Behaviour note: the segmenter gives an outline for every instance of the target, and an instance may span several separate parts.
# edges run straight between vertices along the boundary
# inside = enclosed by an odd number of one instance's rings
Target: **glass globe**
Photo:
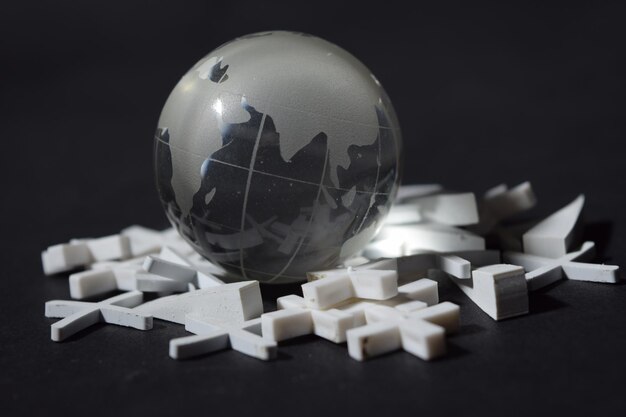
[[[155,136],[154,157],[157,188],[168,218],[181,234],[200,254],[228,271],[228,280],[254,279],[269,283],[302,282],[308,272],[334,267],[358,252],[374,237],[391,205],[399,183],[401,133],[393,107],[379,82],[360,61],[336,45],[310,35],[288,32],[266,32],[241,37],[222,45],[203,58],[186,73],[172,91],[162,111]]]

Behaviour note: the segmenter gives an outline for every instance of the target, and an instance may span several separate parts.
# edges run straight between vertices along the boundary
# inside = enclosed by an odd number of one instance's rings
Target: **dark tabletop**
[[[99,324],[61,344],[50,341],[49,327],[54,320],[43,318],[45,300],[69,297],[66,276],[45,277],[41,271],[40,250],[75,237],[107,236],[135,223],[158,229],[168,226],[155,193],[152,171],[152,138],[159,112],[171,88],[191,65],[220,43],[244,34],[273,28],[310,32],[338,44],[360,58],[382,82],[397,108],[404,135],[405,182],[439,182],[454,190],[480,192],[499,183],[516,184],[530,179],[540,202],[526,217],[543,217],[583,193],[587,196],[585,236],[599,245],[599,261],[626,266],[626,205],[624,172],[626,41],[624,2],[599,2],[561,7],[545,4],[469,6],[440,2],[408,7],[385,1],[344,5],[340,1],[273,4],[262,1],[168,2],[159,1],[95,2],[49,2],[47,6],[16,1],[0,10],[0,111],[3,139],[0,157],[2,175],[0,293],[0,415],[165,415],[392,415],[620,415],[625,410],[626,286],[565,281],[530,296],[530,315],[495,323],[453,287],[441,287],[442,298],[461,304],[461,331],[450,339],[447,357],[428,363],[400,351],[362,364],[349,358],[345,347],[311,336],[282,344],[278,360],[267,363],[229,351],[180,362],[168,358],[168,340],[185,334],[183,327],[159,321],[150,333]],[[267,310],[277,296],[299,290],[295,287],[262,287]]]

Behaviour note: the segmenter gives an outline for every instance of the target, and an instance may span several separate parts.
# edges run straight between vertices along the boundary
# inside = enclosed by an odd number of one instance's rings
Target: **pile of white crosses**
[[[427,361],[446,353],[446,335],[459,330],[459,306],[447,301],[440,302],[437,279],[450,279],[481,309],[496,321],[528,313],[528,293],[563,279],[610,283],[619,282],[618,266],[588,263],[594,256],[594,242],[584,242],[577,248],[584,197],[578,198],[542,221],[506,227],[502,222],[535,205],[536,199],[530,183],[524,183],[512,188],[501,185],[490,190],[478,201],[473,193],[451,193],[436,185],[414,185],[400,187],[396,201],[377,237],[361,253],[334,269],[307,273],[308,282],[302,285],[302,296],[294,294],[277,298],[277,311],[264,313],[259,281],[224,283],[225,271],[203,258],[172,229],[157,231],[134,225],[115,235],[96,239],[79,239],[50,247],[42,253],[43,269],[47,276],[82,269],[69,275],[70,301],[55,300],[46,302],[45,317],[63,319],[51,325],[51,340],[62,341],[93,324],[103,322],[145,330],[151,329],[154,318],[183,325],[191,335],[170,340],[169,355],[175,359],[183,359],[230,348],[256,358],[268,360],[276,357],[279,342],[305,335],[313,334],[338,344],[347,343],[349,356],[361,360],[401,349]],[[486,249],[485,238],[488,234],[497,243],[498,249]],[[85,301],[101,298],[115,291],[123,293],[97,302]],[[143,302],[144,292],[157,294],[153,301]]]

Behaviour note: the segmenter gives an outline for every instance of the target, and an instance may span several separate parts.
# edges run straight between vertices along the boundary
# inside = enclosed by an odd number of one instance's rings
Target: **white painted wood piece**
[[[448,255],[457,256],[469,262],[470,264],[470,270],[477,267],[490,265],[497,264],[501,262],[501,255],[499,250],[477,250],[475,251],[462,251],[447,253],[441,255]],[[449,270],[445,270],[441,269],[445,272],[458,278],[464,278],[454,274]],[[469,277],[467,278],[471,277],[471,273]]]
[[[445,335],[448,330],[454,331],[458,328],[459,316],[459,307],[451,303],[447,302],[422,309],[405,314],[397,309],[386,306],[373,306],[366,310],[368,321],[367,325],[347,330],[348,353],[351,357],[357,360],[362,361],[372,357],[402,349],[425,360],[431,360],[445,354]]]
[[[193,256],[186,256],[180,253],[177,249],[167,246],[163,246],[158,256],[159,259],[184,266],[194,270],[195,274],[191,282],[195,287],[200,289],[218,286],[224,284],[224,281],[214,275],[214,272],[220,273],[224,272],[218,267],[213,268],[213,264],[201,257],[193,259]],[[183,269],[183,275],[187,276]]]
[[[129,238],[131,253],[133,257],[149,255],[158,253],[164,245],[175,249],[180,253],[186,256],[190,256],[196,253],[191,245],[184,240],[174,228],[169,228],[162,231],[159,231],[136,225],[123,229],[120,234]]]
[[[428,307],[424,309],[420,309],[411,313],[410,318],[418,318],[440,326],[444,328],[447,334],[453,334],[457,332],[460,326],[459,316],[460,312],[459,306],[453,303],[445,301]]]
[[[533,291],[544,287],[564,278],[574,280],[607,283],[616,283],[620,281],[619,267],[615,265],[594,264],[585,262],[593,259],[595,246],[593,242],[584,242],[580,249],[569,253],[559,258],[550,258],[519,252],[503,252],[503,258],[506,262],[524,267],[526,271],[525,276],[529,290]]]
[[[310,334],[314,334],[337,343],[345,342],[345,333],[347,329],[354,327],[355,323],[352,315],[335,309],[323,310],[309,309],[301,297],[295,295],[291,295],[277,299],[277,304],[280,309],[276,311],[265,313],[261,316],[262,330],[263,337],[276,342]]]
[[[227,275],[226,271],[218,265],[211,262],[198,253],[195,252],[187,256],[187,259],[192,262],[196,269],[201,272],[216,277],[222,277]]]
[[[430,270],[440,270],[461,279],[467,279],[471,278],[471,270],[473,266],[481,266],[498,263],[500,262],[500,252],[496,250],[473,250],[469,251],[460,251],[444,253],[422,253],[394,258],[385,258],[372,261],[354,268],[356,270],[368,269],[391,270],[395,270],[398,274],[399,283],[412,282],[418,278],[428,276]],[[334,274],[335,270],[316,273],[318,278]]]
[[[471,280],[461,280],[450,277],[459,287],[475,304],[496,321],[527,314],[529,310],[528,301],[528,293],[524,270],[521,266],[502,264],[495,264],[473,270]]]
[[[545,219],[523,234],[523,247],[525,253],[552,258],[557,258],[566,255],[569,248],[572,243],[580,225],[580,218],[584,205],[585,200],[584,195],[580,195],[572,202]]]
[[[398,189],[395,200],[395,204],[400,203],[435,194],[439,193],[443,191],[443,187],[439,184],[414,184],[412,185],[401,185]]]
[[[194,266],[189,257],[185,256],[180,253],[175,249],[168,246],[162,246],[158,254],[158,258],[161,260],[188,267],[192,267]],[[143,261],[145,262],[146,257]]]
[[[346,269],[340,274],[336,274],[323,279],[320,279],[303,284],[302,287],[303,296],[307,307],[319,309],[324,309],[340,303],[355,296],[353,286]]]
[[[195,335],[170,340],[169,355],[174,359],[185,359],[230,348],[246,355],[263,360],[270,360],[276,357],[277,349],[277,343],[262,336],[261,319],[257,318],[236,324],[226,324],[191,314],[186,316],[185,323],[185,329]]]
[[[262,330],[263,337],[278,342],[297,337],[313,333],[313,323],[311,310],[307,308],[291,308],[265,313],[261,316]]]
[[[384,300],[394,297],[398,292],[398,275],[395,271],[391,271],[368,269],[358,270],[348,269],[347,273],[351,281],[353,289],[353,296],[361,299]]]
[[[417,308],[417,303],[425,307],[425,303],[405,299],[380,301],[364,300],[358,301],[352,300],[336,307],[325,310],[318,310],[306,307],[303,298],[300,303],[290,300],[286,303],[281,302],[279,298],[278,305],[290,307],[262,315],[263,336],[275,341],[281,341],[309,334],[314,334],[335,343],[342,343],[346,341],[346,332],[350,329],[366,324],[365,319],[365,313],[369,307],[383,303],[391,305],[396,304],[404,311],[408,309],[413,310]],[[300,298],[294,295],[286,297]]]
[[[385,225],[402,225],[425,222],[430,222],[456,226],[465,226],[477,223],[479,219],[477,206],[475,197],[473,193],[459,193],[457,194],[440,194],[422,197],[409,203],[399,204],[395,204],[390,210],[385,220]]]
[[[72,270],[89,264],[93,262],[93,258],[87,246],[83,241],[78,243],[74,243],[60,244],[51,246],[42,252],[42,260],[43,270],[46,275],[51,275]]]
[[[371,259],[386,257],[392,258],[430,251],[441,252],[449,252],[469,250],[485,250],[485,242],[483,238],[469,231],[451,226],[434,223],[422,223],[410,225],[400,226],[388,226],[383,228],[376,240],[368,245],[363,251],[363,255]]]
[[[142,270],[140,271],[136,271],[134,275],[135,288],[140,291],[145,292],[165,293],[170,294],[174,292],[185,292],[192,288],[196,288],[191,281],[178,280],[151,273]]]
[[[449,255],[439,255],[436,257],[438,264],[438,269],[443,271],[460,279],[468,279],[471,274],[471,263],[467,260],[460,257],[457,255],[451,254]]]
[[[164,246],[169,246],[185,256],[197,255],[193,248],[172,228],[162,231],[158,231],[135,225],[125,229],[119,234],[97,238],[73,239],[68,243],[51,246],[41,253],[44,272],[47,275],[68,271],[81,267],[86,267],[96,263],[129,259],[156,253]],[[201,267],[206,269],[208,261],[203,260]],[[201,264],[199,260],[194,264]]]
[[[398,276],[396,272],[391,270],[357,269],[348,268],[308,274],[310,281],[302,285],[302,290],[306,305],[311,308],[320,309],[325,309],[354,297],[377,300],[389,299],[397,294]]]
[[[145,258],[143,265],[143,269],[151,274],[152,274],[178,281],[188,283],[193,281],[196,277],[196,270],[188,266],[175,262],[168,261],[154,255],[150,255]]]
[[[59,342],[90,326],[100,322],[135,328],[141,330],[148,330],[152,328],[153,319],[151,315],[144,313],[132,308],[142,303],[143,295],[140,291],[126,293],[95,303],[79,301],[51,300],[45,303],[45,317],[63,319],[51,325],[51,340]]]
[[[420,301],[426,303],[429,307],[439,303],[438,282],[427,278],[423,278],[403,285],[398,287],[398,294],[407,298],[407,299]]]
[[[118,287],[115,275],[113,271],[109,269],[97,269],[93,270],[87,270],[70,275],[69,280],[70,296],[74,299],[83,299],[98,295],[104,294],[118,289]]]
[[[164,244],[164,238],[161,232],[138,225],[133,225],[122,230],[120,234],[127,237],[130,242],[131,257],[138,257],[158,253]]]
[[[221,323],[235,325],[260,316],[263,311],[261,295],[258,281],[245,281],[212,287],[156,299],[140,306],[136,310],[153,316],[158,319],[184,324],[186,315],[191,314],[203,319],[219,321]]]
[[[370,261],[369,259],[362,256],[355,256],[348,259],[344,262],[342,266],[346,268],[349,267],[354,267],[368,263]]]
[[[313,330],[314,334],[327,340],[337,343],[342,343],[346,341],[346,332],[350,329],[362,324],[358,319],[355,319],[354,314],[338,309],[321,310],[311,310],[311,317],[313,324]]]
[[[470,228],[472,230],[480,235],[484,235],[490,232],[498,223],[519,213],[527,210],[535,206],[537,201],[534,191],[530,182],[524,182],[510,189],[503,184],[493,188],[485,193],[484,197],[479,204],[480,223]]]
[[[324,310],[320,310],[308,307],[305,299],[296,295],[290,295],[278,298],[277,303],[279,311],[285,311],[284,313],[272,312],[263,314],[262,319],[268,329],[263,331],[264,337],[274,338],[278,341],[301,335],[313,334],[336,343],[342,343],[346,341],[346,331],[351,328],[366,325],[365,313],[368,308],[375,305],[382,305],[396,308],[402,312],[407,313],[438,303],[438,297],[437,282],[427,279],[422,279],[398,288],[399,295],[386,300],[368,300],[352,298]],[[302,313],[297,310],[303,310],[309,313]],[[288,329],[283,331],[283,327]]]
[[[94,261],[100,261],[121,260],[131,258],[131,252],[129,237],[119,234],[93,239],[88,239],[84,241],[90,251]]]
[[[82,299],[102,295],[113,290],[167,293],[187,291],[191,289],[202,289],[222,285],[223,281],[211,274],[197,271],[197,265],[187,257],[181,254],[177,250],[163,245],[158,256],[152,255],[146,258],[142,257],[120,262],[114,261],[105,261],[92,264],[92,269],[70,275],[69,281],[71,297],[75,299]],[[147,265],[150,272],[143,268]]]
[[[304,301],[303,297],[293,294],[288,295],[280,297],[276,300],[278,310],[282,309],[299,308],[306,308],[306,304]]]

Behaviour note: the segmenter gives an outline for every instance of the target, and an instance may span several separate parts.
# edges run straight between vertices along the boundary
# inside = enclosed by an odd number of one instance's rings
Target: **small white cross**
[[[172,339],[169,346],[169,355],[174,359],[184,359],[225,349],[229,347],[244,354],[263,360],[269,360],[275,358],[277,350],[276,342],[261,337],[261,319],[257,318],[235,325],[231,325],[210,321],[194,315],[187,315],[185,319],[185,329],[195,335]]]
[[[342,343],[346,341],[346,332],[350,329],[365,325],[366,321],[365,310],[372,306],[381,305],[394,307],[401,311],[408,312],[438,303],[438,297],[437,282],[427,279],[421,279],[398,287],[399,295],[387,300],[374,300],[352,299],[328,309],[324,310],[309,307],[304,298],[296,295],[290,295],[278,298],[277,303],[278,310],[261,315],[263,337],[278,342],[305,335],[313,334],[336,343]]]
[[[459,326],[459,306],[449,302],[444,302],[433,306],[412,311],[404,312],[396,308],[380,305],[372,306],[365,310],[367,325],[347,330],[348,353],[351,357],[360,361],[397,350],[401,348],[406,351],[424,360],[430,360],[446,354],[445,334],[457,331]]]
[[[190,289],[206,288],[223,284],[223,282],[208,272],[204,272],[204,266],[196,264],[172,247],[164,246],[158,256],[150,255],[146,257],[122,262],[109,262],[102,264],[94,265],[94,269],[87,270],[70,275],[69,279],[70,293],[73,299],[81,299],[101,295],[114,290],[128,291],[159,292],[184,292]]]
[[[143,302],[143,292],[133,291],[110,298],[97,303],[77,301],[52,300],[45,303],[45,316],[51,318],[64,318],[51,325],[51,340],[56,341],[61,341],[86,328],[99,322],[104,322],[144,330],[152,329],[153,320],[152,316],[140,313],[132,309]]]
[[[565,276],[571,280],[587,281],[592,282],[615,283],[619,281],[619,266],[580,262],[593,259],[595,246],[593,242],[583,242],[582,247],[578,250],[557,258],[550,258],[518,252],[504,252],[503,257],[506,262],[521,266],[527,271],[525,275],[529,290],[537,290],[561,279]]]

